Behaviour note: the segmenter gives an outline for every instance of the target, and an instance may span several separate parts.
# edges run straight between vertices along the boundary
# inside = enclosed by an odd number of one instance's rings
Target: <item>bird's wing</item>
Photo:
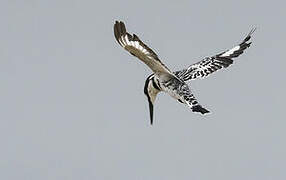
[[[253,28],[246,37],[240,44],[236,46],[231,49],[227,50],[216,55],[211,57],[207,57],[200,61],[194,64],[190,65],[187,69],[182,69],[184,70],[173,72],[176,76],[184,81],[193,80],[200,78],[204,78],[208,76],[219,69],[226,68],[233,63],[233,58],[235,58],[242,54],[244,50],[250,46],[251,42],[249,42],[250,39],[252,34],[255,30],[255,28]]]
[[[120,21],[120,22],[116,21],[114,25],[114,34],[116,39],[121,46],[133,55],[140,59],[142,61],[148,66],[152,69],[153,72],[161,72],[170,74],[174,75],[173,74],[159,59],[155,52],[142,42],[135,34],[131,35],[127,32],[124,23]]]

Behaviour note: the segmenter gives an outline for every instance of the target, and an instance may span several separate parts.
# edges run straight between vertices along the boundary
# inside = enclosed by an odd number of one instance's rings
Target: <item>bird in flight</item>
[[[144,89],[144,93],[147,97],[149,105],[150,118],[151,126],[153,123],[153,108],[156,97],[158,93],[162,91],[167,93],[181,103],[185,104],[194,112],[198,112],[202,114],[210,113],[210,111],[203,107],[197,100],[194,96],[190,88],[186,83],[188,81],[206,77],[220,69],[226,68],[233,63],[233,58],[235,58],[242,54],[244,50],[250,46],[251,42],[249,42],[252,34],[256,28],[252,29],[249,33],[244,39],[241,43],[230,49],[210,57],[207,57],[198,62],[193,64],[182,70],[173,72],[167,68],[167,66],[163,64],[155,52],[140,40],[135,34],[131,35],[126,30],[125,24],[121,21],[116,21],[114,25],[114,34],[117,41],[123,48],[136,57],[145,63],[153,72],[150,76],[146,79]]]

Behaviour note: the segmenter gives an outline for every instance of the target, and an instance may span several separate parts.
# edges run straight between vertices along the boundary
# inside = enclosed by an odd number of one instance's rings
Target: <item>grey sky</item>
[[[255,179],[268,180],[282,180],[286,179],[285,166],[286,160],[285,127],[286,123],[285,118],[285,41],[286,23],[285,2],[281,1],[264,2],[260,1],[172,1],[91,1],[87,0],[75,1],[36,0],[18,1],[4,1],[0,5],[0,123],[0,179],[7,180],[61,180],[66,179],[129,180],[210,180],[251,180]],[[130,33],[135,33],[159,55],[160,59],[172,70],[179,70],[203,58],[232,47],[242,40],[252,27],[258,27],[253,37],[253,44],[231,67],[203,80],[191,82],[191,88],[201,104],[213,113],[205,116],[193,113],[185,106],[177,102],[166,94],[159,94],[155,107],[153,128],[149,124],[148,102],[143,93],[144,82],[151,70],[120,47],[113,36],[113,24],[116,19],[124,21]]]

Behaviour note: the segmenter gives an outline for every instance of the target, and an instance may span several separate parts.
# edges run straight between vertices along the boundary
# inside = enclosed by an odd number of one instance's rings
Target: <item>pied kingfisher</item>
[[[193,112],[199,112],[202,114],[208,113],[209,111],[200,105],[194,96],[189,87],[185,82],[190,80],[194,80],[200,78],[204,78],[208,76],[212,73],[220,69],[225,68],[232,64],[233,62],[232,58],[238,57],[244,50],[250,46],[251,42],[248,42],[256,28],[252,29],[243,41],[238,45],[230,49],[210,57],[207,57],[198,62],[191,65],[185,69],[178,71],[173,72],[168,69],[160,60],[154,51],[142,42],[135,34],[131,35],[127,32],[124,23],[116,21],[114,25],[114,33],[115,37],[118,42],[122,47],[145,63],[154,73],[149,76],[145,81],[144,92],[147,97],[149,104],[150,120],[152,126],[153,120],[153,107],[157,94],[162,91],[166,92],[181,103],[185,104],[190,107]]]

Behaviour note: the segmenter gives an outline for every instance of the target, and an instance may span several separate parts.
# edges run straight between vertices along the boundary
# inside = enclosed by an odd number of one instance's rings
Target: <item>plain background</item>
[[[284,1],[188,1],[110,1],[82,0],[78,1],[38,0],[1,0],[0,9],[0,180],[78,180],[170,180],[174,179],[183,180],[254,180],[282,180],[286,179],[285,106],[285,47],[286,17]],[[135,33],[158,54],[162,61],[172,70],[179,70],[205,57],[210,56],[232,47],[241,41],[254,26],[258,28],[253,37],[253,44],[231,67],[203,80],[191,82],[191,88],[201,104],[213,113],[203,116],[193,113],[186,107],[163,93],[159,94],[155,107],[154,125],[150,127],[147,97],[142,93],[145,80],[151,72],[147,67],[120,47],[115,40],[113,33],[113,26],[115,19],[124,21],[130,33]]]

